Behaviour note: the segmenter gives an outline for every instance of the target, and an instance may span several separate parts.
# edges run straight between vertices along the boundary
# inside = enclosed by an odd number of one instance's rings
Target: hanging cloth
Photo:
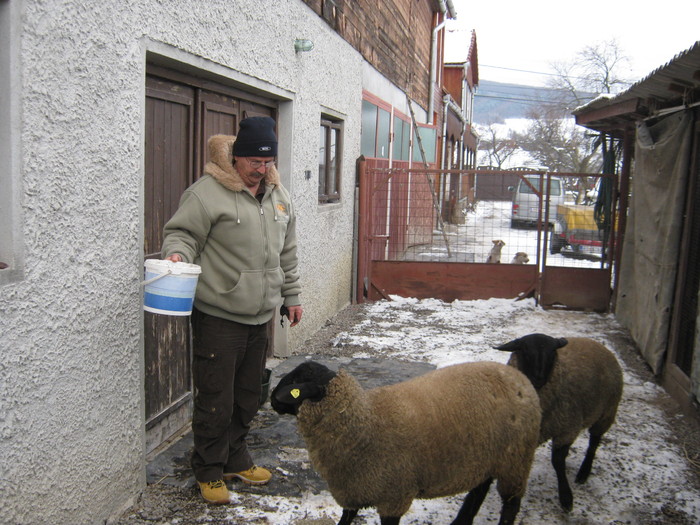
[[[669,325],[675,286],[686,191],[692,140],[692,110],[669,116],[651,126],[642,123],[637,126],[634,171],[627,226],[623,243],[616,315],[620,322],[629,329],[643,356],[656,375],[661,372],[668,341]]]

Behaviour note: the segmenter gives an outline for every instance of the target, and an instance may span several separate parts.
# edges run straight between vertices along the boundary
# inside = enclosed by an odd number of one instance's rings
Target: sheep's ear
[[[498,346],[493,347],[494,349],[511,352],[515,352],[516,351],[520,348],[519,339],[516,339]]]
[[[325,390],[323,387],[313,383],[297,383],[280,386],[274,391],[274,400],[279,404],[291,407],[298,407],[304,400],[309,399],[316,401],[322,400]]]
[[[557,348],[560,348],[565,346],[568,344],[568,340],[565,338],[557,338],[556,340]]]

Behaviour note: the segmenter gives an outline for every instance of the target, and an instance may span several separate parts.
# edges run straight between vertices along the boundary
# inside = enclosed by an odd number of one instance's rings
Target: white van
[[[544,183],[546,189],[548,177],[536,175],[524,175],[514,190],[512,205],[511,227],[515,228],[527,225],[537,225],[539,213],[540,200],[533,188],[540,192],[540,180]],[[557,214],[557,205],[565,203],[565,190],[562,178],[550,176],[549,211],[548,222],[552,225],[556,222]],[[545,220],[546,191],[542,197],[542,204],[543,208],[541,218]]]

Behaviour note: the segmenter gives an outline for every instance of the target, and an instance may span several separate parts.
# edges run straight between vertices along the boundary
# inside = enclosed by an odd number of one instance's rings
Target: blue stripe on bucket
[[[160,310],[164,310],[178,312],[188,312],[192,311],[193,299],[191,295],[187,297],[174,297],[148,293],[144,293],[144,306]]]

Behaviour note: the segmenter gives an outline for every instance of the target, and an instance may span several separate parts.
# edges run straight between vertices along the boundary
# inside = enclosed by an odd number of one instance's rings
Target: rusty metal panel
[[[611,268],[597,269],[548,266],[541,276],[540,303],[542,307],[547,308],[558,307],[577,310],[590,310],[600,312],[609,312],[611,293]]]
[[[448,302],[455,300],[471,300],[496,298],[516,298],[529,293],[534,289],[537,281],[537,268],[533,265],[481,264],[472,264],[394,261],[372,261],[371,280],[368,300],[388,299],[390,295],[419,298],[436,298]]]

